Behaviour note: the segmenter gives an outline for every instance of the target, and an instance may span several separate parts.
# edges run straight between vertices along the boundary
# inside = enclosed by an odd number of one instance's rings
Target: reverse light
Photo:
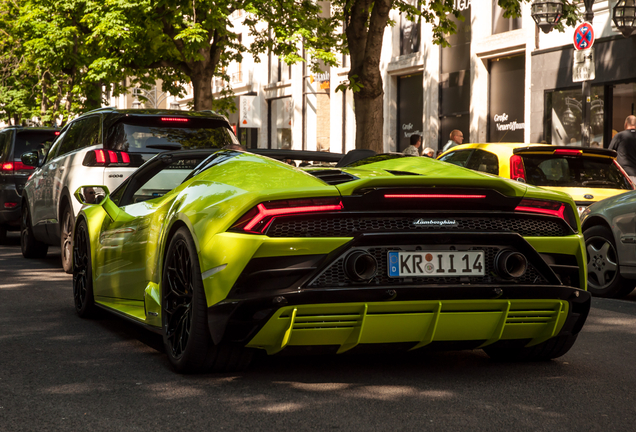
[[[458,194],[385,194],[383,198],[392,199],[451,199],[482,199],[486,198],[486,195]]]
[[[300,214],[305,214],[336,211],[344,209],[339,197],[337,198],[316,198],[276,201],[258,204],[244,215],[233,228],[246,232],[259,233],[263,233],[265,230],[276,217],[289,216]]]
[[[185,123],[189,122],[189,119],[187,118],[169,117],[161,117],[161,121],[166,122],[180,122]]]
[[[510,177],[511,179],[525,183],[526,181],[526,177],[525,170],[523,162],[522,157],[518,155],[513,155],[510,159]]]
[[[534,213],[562,218],[576,233],[577,229],[576,217],[571,207],[562,202],[545,200],[523,199],[515,209],[516,212]]]

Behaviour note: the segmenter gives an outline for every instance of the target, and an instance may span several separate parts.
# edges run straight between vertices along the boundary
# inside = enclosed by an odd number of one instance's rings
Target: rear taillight
[[[513,155],[510,159],[510,178],[522,182],[526,183],[526,178],[525,169],[523,163],[522,157],[518,155]]]
[[[619,170],[627,181],[628,181],[632,188],[632,190],[636,189],[636,186],[633,182],[629,176],[620,165],[620,163],[619,165],[615,159],[613,162],[613,163],[615,167]]]
[[[520,212],[533,213],[557,217],[562,219],[577,233],[577,225],[575,213],[570,206],[562,202],[545,200],[526,199],[522,199],[515,209],[516,212]]]
[[[93,150],[86,153],[83,163],[84,166],[126,166],[130,164],[130,157],[127,152],[120,151],[97,149],[98,150]]]
[[[12,209],[17,207],[17,202],[5,202],[4,204],[4,208],[7,209]]]
[[[327,198],[317,198],[286,200],[268,202],[259,204],[246,213],[237,222],[232,228],[233,231],[237,231],[258,234],[262,234],[275,218],[300,214],[307,214],[338,211],[342,210],[343,206],[339,197],[336,198],[331,197]]]
[[[35,168],[34,167],[26,165],[19,161],[15,161],[13,162],[9,162],[3,163],[0,167],[0,171],[6,172],[15,171],[28,170],[32,170]]]
[[[185,123],[189,122],[189,119],[187,118],[175,117],[161,117],[161,121],[164,122],[178,122]]]

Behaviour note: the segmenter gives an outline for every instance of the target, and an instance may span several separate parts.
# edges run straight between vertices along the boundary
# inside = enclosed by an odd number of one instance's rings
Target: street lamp
[[[628,37],[633,33],[636,28],[636,0],[620,0],[613,10],[613,22],[624,37]]]
[[[531,10],[531,15],[539,28],[545,33],[550,32],[559,21],[563,14],[563,3],[559,0],[537,0],[532,3]],[[635,0],[628,0],[631,1]]]

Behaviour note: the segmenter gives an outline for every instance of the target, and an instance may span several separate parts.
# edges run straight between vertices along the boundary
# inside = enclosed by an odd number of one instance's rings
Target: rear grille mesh
[[[318,217],[315,216],[276,218],[268,229],[266,234],[271,237],[349,237],[359,233],[388,232],[443,232],[447,231],[456,232],[509,232],[518,233],[524,236],[564,236],[570,234],[570,230],[562,222],[541,218],[509,215],[505,217],[456,217],[448,218],[456,221],[456,225],[414,225],[415,217],[357,217],[330,215]]]
[[[465,283],[478,284],[501,283],[501,280],[492,276],[495,257],[500,249],[496,247],[475,247],[467,250],[483,250],[485,254],[485,276],[467,277],[425,277],[403,278],[390,278],[386,273],[388,268],[387,259],[388,250],[399,250],[398,248],[378,247],[368,249],[368,252],[374,256],[378,264],[379,274],[369,282],[366,286],[381,285],[395,285],[414,284],[418,285],[439,284],[458,284]],[[309,284],[308,288],[344,287],[361,285],[352,283],[345,275],[344,266],[344,257],[336,260],[315,279]],[[523,276],[510,283],[533,284],[544,284],[548,281],[528,262],[528,268]]]

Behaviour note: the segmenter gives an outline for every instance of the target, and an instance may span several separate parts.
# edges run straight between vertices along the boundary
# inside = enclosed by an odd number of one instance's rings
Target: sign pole
[[[590,147],[591,94],[591,82],[595,77],[594,58],[592,48],[594,41],[594,31],[591,22],[584,22],[575,29],[573,42],[574,48],[573,82],[582,82],[582,114],[581,137],[581,145],[584,147]],[[586,0],[586,8],[590,10],[594,0]],[[593,14],[588,18],[593,19]]]

